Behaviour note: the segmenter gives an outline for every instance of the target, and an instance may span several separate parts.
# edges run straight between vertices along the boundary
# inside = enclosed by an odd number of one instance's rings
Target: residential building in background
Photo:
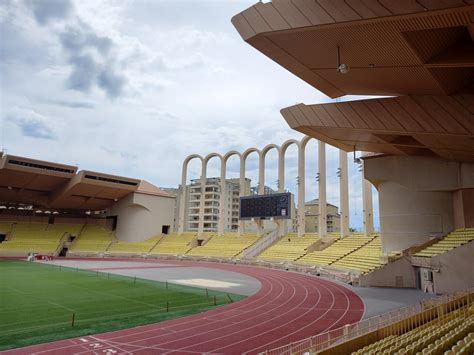
[[[318,224],[319,210],[319,199],[314,199],[306,202],[305,209],[305,231],[308,233],[315,233],[319,232]],[[338,207],[327,202],[327,233],[340,233],[341,229],[341,223],[340,221],[341,217],[338,210]]]
[[[201,179],[193,179],[187,187],[187,191],[185,203],[185,222],[186,220],[185,230],[190,231],[198,231],[199,225],[199,218],[201,203],[204,203],[204,232],[218,232],[219,211],[221,192],[221,179],[217,177],[206,178],[204,197],[204,201],[201,201],[201,194],[202,188]],[[239,178],[233,179],[226,179],[225,187],[226,189],[226,198],[225,221],[224,230],[227,232],[237,232],[239,221],[239,201],[240,189]],[[250,179],[245,178],[244,193],[246,195],[250,194]],[[176,205],[179,206],[179,200]]]

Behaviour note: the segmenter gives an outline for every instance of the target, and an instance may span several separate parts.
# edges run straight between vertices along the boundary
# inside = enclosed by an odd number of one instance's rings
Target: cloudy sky
[[[267,58],[242,40],[230,22],[232,16],[253,4],[256,0],[150,0],[122,1],[92,0],[1,0],[0,8],[0,147],[12,154],[77,165],[81,168],[145,179],[156,185],[172,187],[179,185],[183,158],[192,153],[225,152],[232,149],[242,151],[249,147],[262,147],[269,143],[280,144],[289,138],[302,138],[301,134],[290,129],[279,113],[280,108],[301,102],[308,103],[330,102],[328,98]],[[361,227],[361,176],[355,164],[350,163],[351,225]],[[314,142],[307,146],[306,200],[317,198],[317,150]],[[328,147],[328,202],[339,204],[338,179],[335,174],[338,164],[337,150]],[[286,174],[287,188],[296,193],[296,148],[290,148]],[[268,154],[266,185],[276,188],[276,152]],[[258,162],[255,156],[249,158],[249,176],[256,185]],[[236,158],[229,160],[229,177],[238,177],[238,163]],[[212,159],[207,174],[218,176],[219,163]],[[190,178],[198,177],[200,169],[196,161],[190,164]]]

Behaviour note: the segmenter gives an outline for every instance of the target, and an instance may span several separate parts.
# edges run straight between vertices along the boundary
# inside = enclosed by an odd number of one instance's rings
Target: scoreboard
[[[291,193],[274,193],[276,194],[250,196],[240,197],[240,208],[239,219],[243,220],[255,218],[253,219],[269,219],[273,217],[275,219],[287,219],[291,218]]]

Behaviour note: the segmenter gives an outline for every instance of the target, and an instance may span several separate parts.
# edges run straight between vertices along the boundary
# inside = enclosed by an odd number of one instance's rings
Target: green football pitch
[[[12,348],[78,336],[126,328],[175,318],[200,312],[244,298],[244,296],[162,282],[158,282],[98,272],[16,260],[0,260],[0,351]]]

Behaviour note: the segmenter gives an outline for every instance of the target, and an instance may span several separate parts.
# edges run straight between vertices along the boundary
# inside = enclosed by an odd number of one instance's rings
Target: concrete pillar
[[[258,190],[258,194],[260,195],[264,195],[265,191],[265,157],[263,154],[259,154],[259,180],[258,184],[259,184]]]
[[[283,193],[285,190],[285,169],[285,156],[283,152],[279,150],[278,169],[278,192]],[[288,223],[288,220],[278,220],[276,221],[277,227],[277,232],[279,236],[282,236],[288,233],[288,225],[286,224],[291,223],[291,219]]]
[[[341,223],[341,233],[342,237],[350,235],[349,226],[349,201],[348,178],[348,166],[347,151],[339,150],[340,176],[340,201]]]
[[[321,141],[318,141],[318,150],[319,184],[319,207],[318,228],[319,236],[323,237],[327,235],[327,208],[326,185],[326,152],[325,143]]]
[[[221,163],[220,186],[220,190],[219,211],[218,234],[220,236],[224,235],[225,230],[227,206],[226,173],[226,164],[222,158]]]
[[[199,217],[198,232],[198,236],[202,235],[204,231],[204,220],[205,198],[205,191],[207,179],[207,164],[203,163],[202,172],[200,180],[201,191],[200,198],[200,208]]]
[[[301,143],[298,148],[299,148],[298,155],[298,236],[303,236],[305,233],[305,151]]]
[[[241,157],[240,163],[240,167],[239,188],[239,197],[241,197],[245,196],[244,187],[245,189],[245,170],[246,158]],[[243,235],[245,232],[245,221],[239,219],[238,235]]]
[[[259,237],[263,236],[264,232],[263,223],[265,223],[261,220],[254,220],[255,223],[257,228],[257,233],[258,237]]]
[[[180,235],[184,232],[185,224],[186,223],[185,218],[186,199],[187,195],[186,177],[187,173],[187,166],[188,162],[186,159],[183,164],[182,171],[181,189],[180,193],[181,193],[180,199],[179,210],[178,233]]]
[[[181,184],[180,197],[179,210],[178,231],[178,235],[180,235],[184,232],[185,220],[185,203],[187,191],[187,188],[185,184]]]
[[[362,171],[362,185],[363,209],[363,220],[364,234],[367,235],[374,233],[373,209],[372,192],[372,185],[369,181],[365,179],[364,175],[364,171]],[[363,161],[363,168],[365,163]]]
[[[285,191],[285,157],[284,152],[280,151],[279,153],[278,166],[278,192],[282,192],[281,193]]]

